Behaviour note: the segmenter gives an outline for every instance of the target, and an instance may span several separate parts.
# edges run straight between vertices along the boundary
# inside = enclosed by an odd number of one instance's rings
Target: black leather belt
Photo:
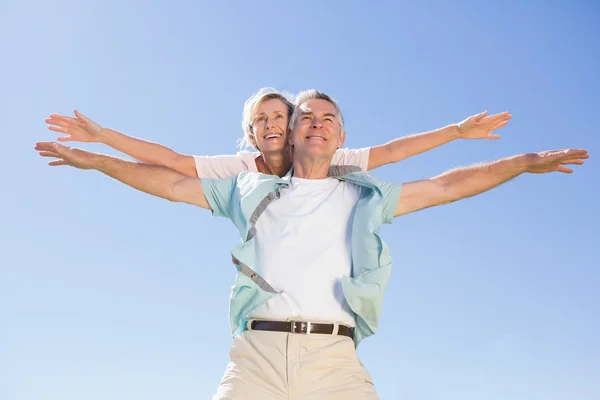
[[[275,321],[253,320],[250,325],[250,330],[283,332],[305,334],[325,334],[332,335],[334,328],[334,324],[320,323],[315,323],[303,321],[291,321],[287,322],[281,321]],[[338,325],[338,330],[337,335],[341,335],[353,338],[354,328],[344,325]]]

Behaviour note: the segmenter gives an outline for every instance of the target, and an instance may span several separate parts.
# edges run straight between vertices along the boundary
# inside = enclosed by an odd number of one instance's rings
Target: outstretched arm
[[[132,162],[109,156],[94,153],[72,148],[55,143],[47,142],[36,143],[35,149],[40,152],[41,156],[57,158],[50,162],[50,166],[68,165],[82,169],[95,169],[111,177],[136,189],[171,201],[188,203],[207,209],[211,209],[204,193],[200,179],[187,177],[177,172],[161,166],[150,165]]]
[[[82,114],[75,110],[75,118],[54,114],[44,121],[49,124],[48,129],[67,135],[56,139],[62,142],[74,141],[103,143],[140,161],[149,164],[167,167],[189,177],[197,177],[195,162],[192,156],[180,154],[162,145],[131,137],[110,129],[104,128]]]
[[[394,216],[398,216],[430,207],[449,203],[484,192],[512,179],[523,173],[540,173],[555,172],[572,173],[573,171],[564,165],[580,165],[589,157],[586,150],[568,149],[570,150],[550,151],[515,156],[484,164],[451,170],[434,178],[403,184],[399,202]]]
[[[369,158],[368,171],[390,163],[394,163],[415,155],[428,151],[459,138],[468,139],[497,139],[501,136],[491,134],[491,132],[508,124],[508,120],[512,117],[508,112],[504,112],[487,117],[487,111],[470,117],[457,124],[453,124],[433,131],[398,138],[382,145],[371,148]]]

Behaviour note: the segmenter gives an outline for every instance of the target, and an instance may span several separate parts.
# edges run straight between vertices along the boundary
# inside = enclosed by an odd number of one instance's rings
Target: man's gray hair
[[[343,132],[344,130],[344,121],[341,109],[336,100],[330,96],[326,94],[315,89],[311,89],[300,92],[295,98],[294,101],[295,108],[292,116],[289,121],[290,131],[294,128],[299,111],[299,107],[304,103],[310,100],[317,99],[328,101],[330,103],[335,107],[337,115],[338,121]]]
[[[251,147],[258,150],[252,130],[252,124],[257,110],[261,103],[264,101],[272,99],[279,99],[288,107],[288,119],[290,118],[294,110],[294,106],[291,100],[291,96],[287,93],[278,91],[276,89],[269,87],[263,87],[246,100],[244,104],[242,118],[242,127],[244,135],[238,142],[239,148],[243,149],[247,147]]]

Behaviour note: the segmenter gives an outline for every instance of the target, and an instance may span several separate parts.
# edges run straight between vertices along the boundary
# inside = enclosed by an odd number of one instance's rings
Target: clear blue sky
[[[402,217],[382,230],[395,261],[378,334],[362,343],[358,353],[372,375],[382,399],[592,400],[600,398],[600,318],[599,181],[598,176],[600,88],[599,6],[591,1],[553,2],[532,1],[480,2],[472,1],[386,2],[330,1],[282,2],[116,1],[6,1],[0,3],[0,109],[5,150],[0,162],[3,185],[0,208],[0,400],[209,399],[225,369],[231,339],[228,326],[228,298],[235,272],[228,252],[239,240],[231,223],[191,206],[171,203],[135,191],[95,172],[48,167],[33,149],[34,142],[55,139],[43,121],[51,113],[69,114],[75,107],[107,127],[164,144],[187,154],[228,154],[235,151],[244,99],[265,84],[293,92],[316,87],[338,98],[346,115],[349,148],[373,145],[404,135],[437,128],[486,109],[493,113],[508,110],[514,117],[499,141],[458,142],[375,172],[380,178],[401,182],[432,176],[450,168],[526,152],[570,147],[587,148],[592,157],[572,175],[524,176],[476,198]],[[115,154],[101,145],[84,145],[88,149]]]

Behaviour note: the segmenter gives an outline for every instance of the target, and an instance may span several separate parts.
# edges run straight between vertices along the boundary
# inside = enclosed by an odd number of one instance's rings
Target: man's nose
[[[322,123],[320,119],[318,117],[314,117],[312,123],[312,128],[320,128],[322,127]]]

